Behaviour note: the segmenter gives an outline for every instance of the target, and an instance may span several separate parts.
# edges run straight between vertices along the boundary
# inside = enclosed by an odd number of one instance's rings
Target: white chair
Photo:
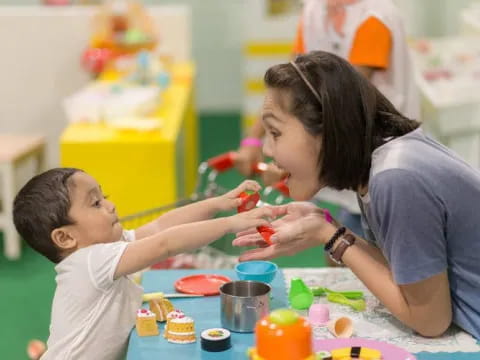
[[[19,258],[21,250],[20,238],[14,226],[12,217],[13,203],[17,188],[16,183],[16,176],[18,165],[24,161],[33,158],[36,160],[36,167],[35,172],[37,173],[43,170],[44,166],[45,141],[43,136],[36,136],[0,134],[0,198],[1,202],[0,213],[0,228],[3,232],[4,244],[4,252],[6,257],[13,260]]]

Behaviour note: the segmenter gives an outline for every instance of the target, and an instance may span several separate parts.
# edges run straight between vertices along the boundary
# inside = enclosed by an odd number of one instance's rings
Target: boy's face
[[[97,181],[89,175],[83,172],[77,172],[72,176],[70,189],[71,207],[69,213],[70,218],[74,221],[74,225],[69,225],[69,231],[77,243],[77,248],[81,248],[98,243],[108,243],[117,241],[121,238],[123,229],[118,219],[114,204],[105,198]]]

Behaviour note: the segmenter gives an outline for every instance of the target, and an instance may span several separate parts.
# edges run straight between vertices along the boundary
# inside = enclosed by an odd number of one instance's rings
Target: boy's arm
[[[135,230],[135,235],[136,239],[141,239],[155,234],[173,226],[206,220],[211,218],[221,211],[231,210],[240,205],[241,199],[237,198],[240,193],[247,190],[260,191],[260,186],[255,181],[247,180],[231,191],[221,196],[208,199],[184,206],[165,213],[153,221],[140,227]]]
[[[143,269],[168,257],[184,252],[193,250],[206,245],[223,236],[228,233],[240,231],[246,229],[269,224],[263,217],[273,217],[272,210],[268,207],[263,207],[257,209],[242,213],[232,216],[174,226],[148,237],[129,243],[120,259],[114,274],[114,279]]]
[[[218,211],[218,202],[217,198],[211,198],[181,207],[167,212],[156,219],[136,229],[135,234],[136,239],[141,239],[150,236],[168,228],[182,224],[200,221],[208,219],[214,216]]]

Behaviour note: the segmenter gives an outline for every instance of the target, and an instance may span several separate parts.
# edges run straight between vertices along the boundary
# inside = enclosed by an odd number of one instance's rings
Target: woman
[[[310,204],[296,203],[277,208],[278,215],[284,217],[272,223],[277,233],[272,238],[274,245],[266,248],[255,233],[240,233],[233,243],[238,246],[261,245],[256,249],[245,252],[240,260],[266,259],[282,255],[291,255],[307,248],[325,245],[334,259],[347,265],[381,302],[402,322],[424,336],[439,336],[453,322],[480,339],[480,223],[473,208],[480,202],[480,174],[450,151],[424,134],[417,123],[400,114],[387,99],[346,61],[332,54],[320,51],[301,56],[294,62],[270,67],[265,76],[267,91],[264,103],[262,121],[267,133],[264,154],[272,157],[278,166],[289,173],[290,195],[296,200],[308,200],[323,187],[354,190],[358,195],[365,227],[366,240],[354,235],[340,225],[328,223],[320,210]]]

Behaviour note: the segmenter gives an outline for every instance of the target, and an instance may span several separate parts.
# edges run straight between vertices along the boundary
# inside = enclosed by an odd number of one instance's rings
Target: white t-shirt
[[[113,243],[97,244],[78,250],[60,262],[55,268],[57,274],[56,279],[57,285],[53,302],[50,329],[50,334],[47,344],[47,352],[42,356],[41,360],[84,359],[92,360],[97,359],[120,359],[125,355],[129,334],[135,323],[137,309],[141,307],[143,290],[127,276],[114,280],[113,277],[118,263],[129,242],[134,240],[136,234],[133,230],[124,232],[121,240]]]

